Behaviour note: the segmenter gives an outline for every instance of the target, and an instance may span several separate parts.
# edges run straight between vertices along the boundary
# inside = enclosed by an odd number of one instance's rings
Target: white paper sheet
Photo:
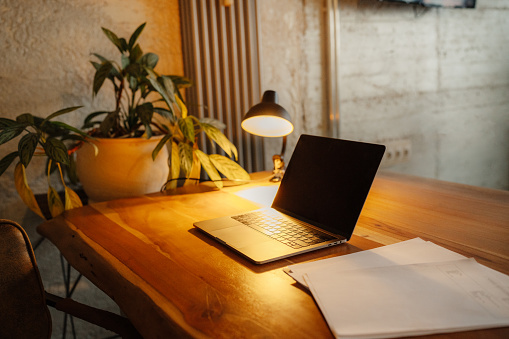
[[[413,264],[455,260],[465,258],[461,255],[430,242],[427,242],[419,238],[415,238],[410,240],[366,251],[305,263],[288,266],[284,271],[298,282],[307,286],[303,278],[303,274],[319,271],[335,272],[366,268]]]
[[[505,326],[509,326],[509,277],[480,265],[472,259],[461,259],[456,261],[422,264],[391,266],[346,271],[334,270],[319,270],[306,274],[304,278],[309,286],[334,335],[338,338],[380,338],[408,336]]]

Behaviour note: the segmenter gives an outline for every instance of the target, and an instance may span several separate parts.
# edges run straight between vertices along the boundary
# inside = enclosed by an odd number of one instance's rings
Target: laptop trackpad
[[[274,240],[265,235],[247,226],[243,225],[239,225],[237,226],[229,227],[224,229],[216,230],[209,233],[220,240],[230,246],[238,249],[255,244]]]

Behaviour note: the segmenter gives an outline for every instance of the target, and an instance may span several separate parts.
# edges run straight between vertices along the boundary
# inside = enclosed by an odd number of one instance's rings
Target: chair
[[[0,219],[0,338],[50,338],[52,329],[51,316],[47,305],[69,314],[114,332],[124,338],[142,338],[128,319],[113,313],[87,306],[68,298],[62,298],[45,291],[36,262],[32,247],[27,235],[21,226],[12,221]]]

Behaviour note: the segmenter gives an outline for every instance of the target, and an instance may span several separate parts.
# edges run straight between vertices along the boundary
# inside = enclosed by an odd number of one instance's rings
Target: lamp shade
[[[277,103],[278,101],[277,92],[269,90],[264,92],[261,102],[253,106],[245,115],[242,121],[241,125],[243,129],[252,134],[265,137],[281,137],[290,134],[293,130],[293,125],[289,113],[281,106]]]

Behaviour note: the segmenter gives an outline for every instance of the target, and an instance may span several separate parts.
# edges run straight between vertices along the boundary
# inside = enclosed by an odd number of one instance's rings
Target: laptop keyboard
[[[298,221],[292,221],[274,212],[269,211],[262,211],[250,212],[242,215],[232,216],[232,218],[252,228],[261,232],[282,243],[295,249],[297,249],[327,241],[336,239],[336,238],[325,233],[299,223]]]

